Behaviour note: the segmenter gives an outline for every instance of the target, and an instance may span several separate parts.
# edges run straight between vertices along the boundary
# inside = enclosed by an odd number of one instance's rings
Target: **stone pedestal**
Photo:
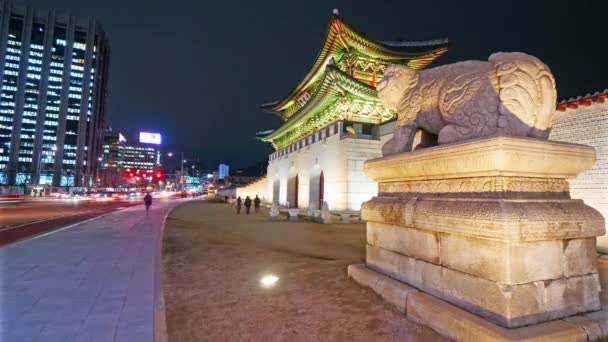
[[[276,203],[272,203],[270,207],[269,213],[271,220],[278,220],[279,218],[280,213],[278,204]]]
[[[329,206],[327,202],[324,202],[321,211],[321,223],[326,224],[330,224],[332,223],[331,212],[329,208]]]
[[[298,216],[300,212],[300,210],[298,209],[286,209],[286,210],[288,214],[288,220],[291,221],[298,221]]]
[[[366,174],[379,183],[379,195],[362,206],[362,218],[367,221],[367,268],[409,285],[504,328],[522,327],[600,309],[595,238],[604,234],[604,220],[600,214],[579,200],[570,198],[567,180],[590,168],[595,160],[595,153],[592,147],[524,138],[494,137],[435,147],[368,161],[365,165]]]

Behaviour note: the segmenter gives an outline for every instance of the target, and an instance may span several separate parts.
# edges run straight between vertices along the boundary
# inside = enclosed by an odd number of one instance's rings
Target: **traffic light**
[[[129,172],[128,176],[129,174],[129,178],[132,178],[136,175],[132,172]]]
[[[145,173],[142,173],[142,177],[145,178],[147,177],[147,173],[143,172]]]
[[[161,179],[162,178],[162,174],[161,172],[157,172],[155,175],[156,180],[157,179]]]

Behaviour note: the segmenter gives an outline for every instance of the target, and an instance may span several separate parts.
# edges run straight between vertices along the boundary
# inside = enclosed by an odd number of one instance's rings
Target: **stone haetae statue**
[[[397,112],[398,120],[393,137],[383,146],[382,151],[385,156],[411,150],[417,128],[423,130],[422,147],[452,143],[486,136],[499,135],[518,136],[542,139],[547,139],[551,129],[556,100],[555,80],[548,67],[535,57],[520,52],[506,53],[499,52],[491,55],[488,61],[466,61],[420,71],[416,71],[404,65],[392,65],[386,69],[383,80],[377,85],[378,95],[386,107]]]

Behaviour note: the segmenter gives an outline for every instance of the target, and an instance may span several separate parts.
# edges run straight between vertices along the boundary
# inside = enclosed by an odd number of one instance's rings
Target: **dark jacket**
[[[152,198],[150,194],[148,194],[144,197],[144,201],[145,205],[151,205],[152,201]]]
[[[244,204],[246,207],[250,207],[252,204],[252,202],[250,198],[246,198]]]

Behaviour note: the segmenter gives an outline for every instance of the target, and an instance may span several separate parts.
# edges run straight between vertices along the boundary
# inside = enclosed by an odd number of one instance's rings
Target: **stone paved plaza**
[[[151,341],[154,335],[155,271],[158,241],[164,219],[178,201],[156,201],[147,217],[142,206],[137,206],[100,217],[54,233],[17,243],[0,249],[0,309],[0,341]]]

